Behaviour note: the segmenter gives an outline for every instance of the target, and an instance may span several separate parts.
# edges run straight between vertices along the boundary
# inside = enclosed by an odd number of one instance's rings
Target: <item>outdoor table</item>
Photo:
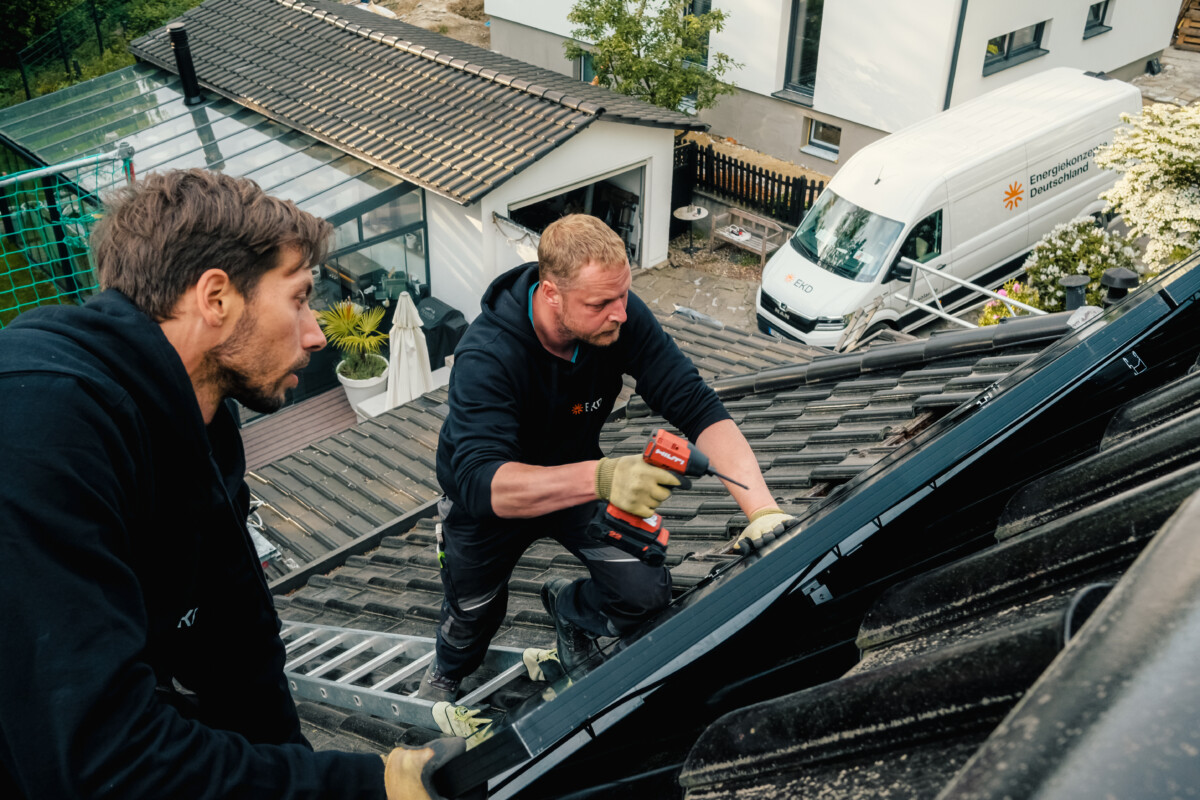
[[[678,219],[689,222],[688,228],[689,238],[689,244],[685,252],[693,256],[697,249],[693,244],[691,223],[706,218],[709,212],[705,207],[693,205],[690,205],[678,208],[673,211],[673,216]]]

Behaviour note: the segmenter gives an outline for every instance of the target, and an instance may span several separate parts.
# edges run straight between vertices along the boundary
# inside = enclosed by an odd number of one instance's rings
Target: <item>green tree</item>
[[[73,7],[80,0],[35,0],[27,3],[12,3],[4,14],[0,14],[0,67],[16,68],[18,64],[17,54],[35,39],[51,29],[59,15]]]
[[[728,71],[742,66],[723,53],[709,51],[709,33],[722,31],[726,20],[725,12],[716,10],[694,14],[695,0],[577,0],[567,18],[578,27],[572,31],[574,38],[593,44],[587,48],[575,42],[565,42],[566,57],[573,60],[590,54],[596,75],[597,84],[665,108],[677,109],[685,97],[694,94],[696,110],[712,107],[720,96],[733,93],[733,86],[719,79]]]

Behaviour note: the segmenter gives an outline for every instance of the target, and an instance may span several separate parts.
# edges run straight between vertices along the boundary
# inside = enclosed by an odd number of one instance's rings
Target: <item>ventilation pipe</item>
[[[205,99],[201,92],[197,77],[188,42],[187,33],[183,22],[174,22],[167,26],[172,49],[175,56],[178,73],[181,79],[185,105],[190,106],[202,103]]]
[[[1086,288],[1091,280],[1087,275],[1067,275],[1060,279],[1059,284],[1063,287],[1065,294],[1065,311],[1074,311],[1084,305],[1086,297]]]
[[[1130,290],[1138,286],[1138,275],[1131,270],[1121,267],[1107,269],[1101,276],[1101,283],[1107,290],[1105,301],[1105,306],[1111,306],[1126,296]]]

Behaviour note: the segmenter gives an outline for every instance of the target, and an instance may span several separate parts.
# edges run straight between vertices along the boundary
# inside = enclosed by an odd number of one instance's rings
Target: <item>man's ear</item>
[[[546,279],[541,282],[540,288],[543,293],[543,296],[549,306],[558,307],[562,305],[562,295],[560,290],[556,283],[550,279]]]
[[[233,285],[227,274],[221,269],[214,268],[204,271],[195,285],[195,300],[199,314],[210,327],[222,327],[227,321],[236,320],[239,316],[244,300],[241,294]]]

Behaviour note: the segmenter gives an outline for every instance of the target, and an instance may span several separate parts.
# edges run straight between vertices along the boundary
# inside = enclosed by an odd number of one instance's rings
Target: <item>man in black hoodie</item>
[[[646,464],[639,455],[602,459],[598,434],[621,389],[623,373],[635,377],[639,394],[709,456],[714,469],[744,481],[750,488],[728,486],[750,522],[742,537],[752,544],[789,518],[776,507],[748,444],[717,397],[631,289],[632,276],[622,240],[599,219],[573,214],[551,224],[541,236],[537,263],[524,264],[497,278],[484,295],[481,312],[457,347],[449,391],[449,412],[438,439],[437,476],[447,497],[441,502],[444,600],[434,659],[417,694],[430,700],[454,700],[462,680],[479,666],[506,610],[508,578],[523,551],[540,536],[555,537],[589,567],[589,579],[548,581],[541,597],[557,626],[559,661],[572,672],[598,654],[597,637],[626,635],[669,602],[671,577],[665,567],[651,567],[623,551],[589,538],[585,530],[599,498],[641,517],[649,516],[680,482],[672,473]]]
[[[0,797],[257,798],[427,798],[431,770],[462,749],[462,740],[440,740],[422,749],[396,749],[383,762],[376,755],[313,751],[303,736],[284,676],[280,623],[245,523],[249,496],[241,441],[225,397],[264,412],[278,409],[311,354],[326,343],[307,302],[313,286],[309,265],[319,261],[332,226],[262,192],[253,182],[198,170],[150,175],[111,198],[91,240],[103,291],[82,307],[58,306],[29,311],[0,333],[0,462],[8,468],[0,487],[0,705]]]

